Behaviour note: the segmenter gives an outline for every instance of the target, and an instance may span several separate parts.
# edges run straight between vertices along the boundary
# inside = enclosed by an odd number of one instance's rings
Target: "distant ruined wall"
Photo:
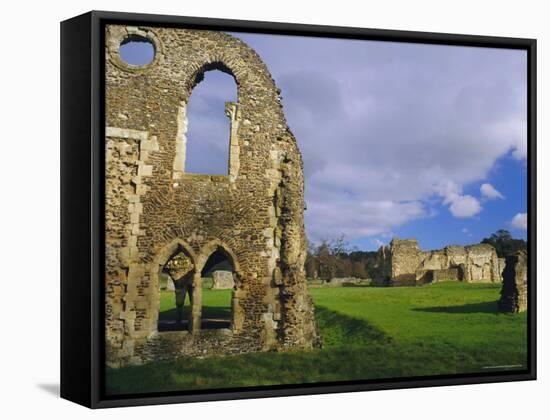
[[[388,246],[381,247],[378,252],[373,284],[393,286],[408,286],[424,284],[442,281],[459,281],[492,283],[501,282],[502,263],[497,256],[495,249],[490,245],[484,244],[465,246],[448,246],[441,250],[421,251],[415,238],[403,240],[395,237]]]
[[[211,288],[216,290],[221,289],[233,289],[234,285],[233,275],[231,271],[219,270],[215,270],[217,271],[212,272],[212,286]]]
[[[106,273],[106,361],[113,367],[156,360],[171,360],[177,357],[319,347],[320,341],[315,322],[313,302],[308,292],[304,270],[306,239],[304,230],[303,163],[297,143],[284,118],[279,91],[258,54],[240,40],[222,32],[210,31],[106,25],[106,133]],[[226,104],[226,114],[230,121],[229,145],[229,170],[227,175],[190,174],[185,171],[187,104],[193,88],[202,80],[204,72],[214,68],[232,75],[238,87],[238,102]],[[165,264],[179,251],[193,262],[193,302],[188,331],[159,332],[157,326],[160,305],[159,276]],[[220,249],[230,256],[234,267],[235,286],[232,296],[232,316],[230,329],[201,330],[201,272],[210,255]],[[145,38],[155,45],[155,58],[145,66],[132,66],[122,61],[119,55],[120,44],[131,37]]]
[[[391,258],[390,271],[391,269],[390,285],[397,286],[408,286],[416,284],[416,270],[422,262],[425,257],[425,253],[420,250],[416,239],[409,239],[401,240],[394,238],[391,243],[390,250]]]
[[[323,286],[326,287],[334,287],[351,286],[363,284],[369,282],[365,280],[360,278],[350,277],[334,277],[329,280],[323,282]]]
[[[446,269],[437,269],[431,271],[431,281],[426,281],[426,283],[436,283],[442,281],[462,281],[462,270],[458,268],[448,268]]]

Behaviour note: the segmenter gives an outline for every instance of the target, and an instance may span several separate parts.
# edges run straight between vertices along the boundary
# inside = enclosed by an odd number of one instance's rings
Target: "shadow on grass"
[[[221,329],[230,328],[231,324],[231,309],[227,307],[204,306],[202,309],[201,319],[202,317],[201,328],[204,329]],[[176,323],[176,309],[174,308],[159,313],[158,326],[158,331],[185,331],[189,330],[189,321],[191,318],[191,313],[190,306],[186,305],[183,310],[182,319],[181,323]]]
[[[308,286],[310,287],[317,288],[328,288],[351,287],[371,287],[371,285],[370,281],[366,280],[358,283],[349,282],[345,282],[339,283],[335,282],[333,283],[329,281],[327,282],[308,282]]]
[[[203,306],[202,311],[202,318],[205,319],[211,318],[218,319],[231,320],[231,308],[225,307]],[[176,320],[176,310],[177,309],[173,308],[159,313],[159,320],[162,321]],[[183,310],[183,319],[188,320],[191,313],[189,305],[186,305]]]
[[[364,346],[375,342],[386,343],[392,339],[382,331],[369,323],[368,321],[355,318],[333,311],[321,306],[317,306],[315,314],[317,322],[323,341],[323,347],[328,348],[342,346]]]
[[[454,306],[427,307],[421,308],[412,308],[413,311],[429,312],[434,313],[454,313],[458,314],[473,313],[498,313],[497,302],[496,300],[491,302],[484,302]]]
[[[371,284],[360,284],[348,283],[344,283],[343,282],[342,287],[362,288],[367,287],[372,287]]]
[[[323,343],[323,350],[302,350],[279,352],[262,352],[241,354],[229,356],[213,356],[201,358],[183,357],[178,360],[153,362],[138,366],[128,366],[123,368],[106,370],[106,388],[109,395],[133,393],[248,386],[290,384],[378,377],[386,375],[387,369],[381,361],[385,357],[385,352],[379,349],[392,349],[393,342],[388,336],[367,321],[347,316],[322,307],[316,307],[316,316]],[[391,375],[396,375],[400,373],[392,368]]]

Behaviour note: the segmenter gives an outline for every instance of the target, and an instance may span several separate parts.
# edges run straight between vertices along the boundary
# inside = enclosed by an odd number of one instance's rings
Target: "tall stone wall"
[[[527,276],[528,265],[527,252],[521,251],[506,258],[506,265],[503,274],[503,285],[501,291],[501,297],[498,305],[500,310],[504,312],[510,312],[515,313],[527,311],[528,299],[527,293],[528,289]]]
[[[390,285],[395,286],[408,286],[416,284],[416,271],[419,266],[425,257],[424,253],[420,250],[416,239],[409,239],[401,240],[397,238],[394,238],[391,243],[390,248],[391,259],[390,266],[391,272],[390,281]]]
[[[425,251],[420,250],[417,240],[413,238],[404,240],[395,237],[388,246],[382,247],[378,251],[376,267],[374,275],[374,284],[380,285],[397,286],[418,285],[441,281],[458,281],[492,283],[501,282],[502,263],[497,256],[495,249],[490,245],[482,244],[467,246],[448,246],[441,250]]]
[[[108,25],[106,29],[106,294],[106,357],[108,365],[115,366],[186,356],[319,347],[320,341],[315,324],[313,303],[308,292],[304,271],[306,244],[304,229],[303,166],[297,143],[284,118],[279,92],[265,65],[254,51],[241,41],[222,32]],[[228,175],[199,175],[185,172],[187,104],[193,89],[207,70],[218,69],[233,76],[238,88],[238,102],[225,105],[231,125]],[[160,301],[159,274],[167,262],[178,252],[184,252],[194,265],[192,314],[188,331],[159,332],[157,328]],[[230,256],[234,271],[231,328],[218,330],[201,330],[201,271],[210,255],[220,249]],[[150,64],[138,67],[124,63],[119,56],[119,44],[132,37],[143,37],[155,45],[155,57]]]

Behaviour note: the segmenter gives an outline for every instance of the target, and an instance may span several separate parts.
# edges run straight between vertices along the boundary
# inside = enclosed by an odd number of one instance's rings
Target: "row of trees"
[[[319,245],[310,244],[308,248],[308,253],[305,265],[306,275],[308,278],[328,280],[337,277],[352,277],[366,279],[374,267],[376,256],[376,252],[359,251],[357,247],[352,247],[347,243],[343,235],[338,238],[331,240],[323,240]]]
[[[520,239],[514,239],[508,230],[501,229],[494,233],[488,238],[484,238],[481,243],[489,244],[493,246],[496,250],[498,257],[504,257],[513,254],[521,250],[527,250],[527,241]]]

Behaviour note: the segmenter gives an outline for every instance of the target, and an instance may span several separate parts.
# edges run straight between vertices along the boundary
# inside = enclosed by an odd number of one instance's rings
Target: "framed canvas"
[[[536,379],[536,142],[536,40],[524,39],[91,11],[61,23],[61,396],[91,408],[526,380]]]

